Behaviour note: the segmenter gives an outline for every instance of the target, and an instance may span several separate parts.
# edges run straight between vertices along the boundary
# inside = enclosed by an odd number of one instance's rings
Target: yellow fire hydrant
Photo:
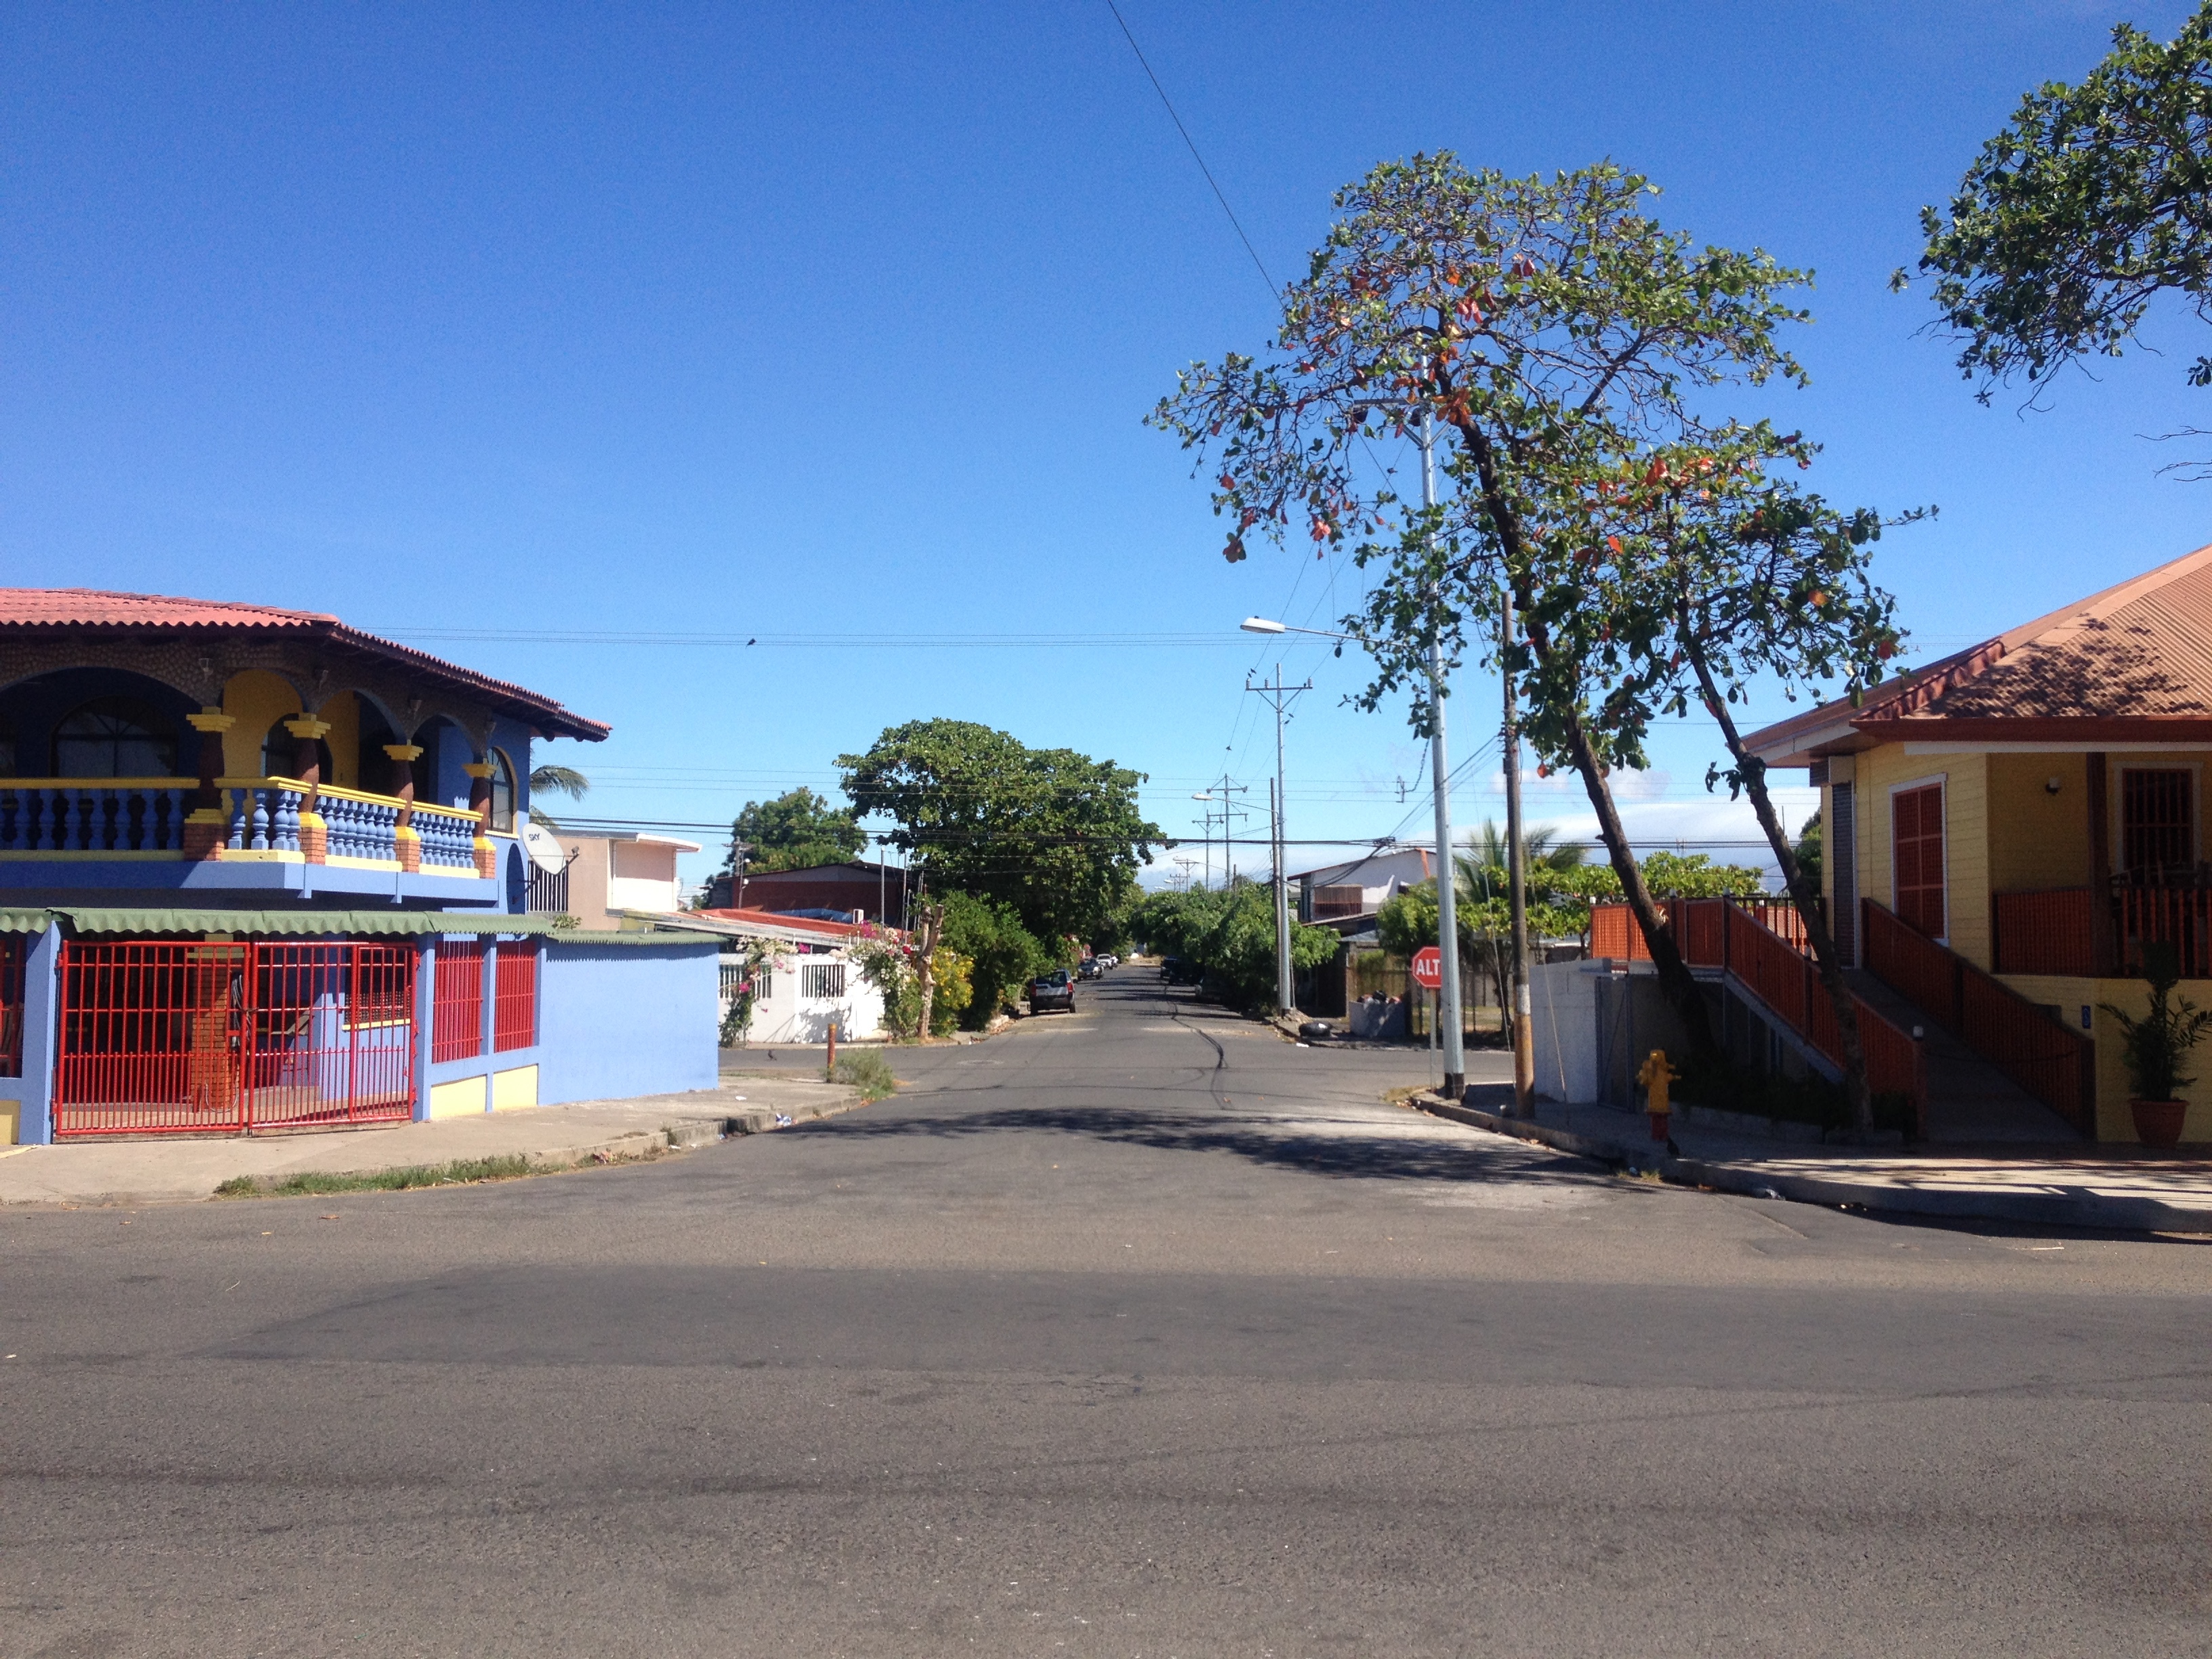
[[[1669,1085],[1677,1074],[1673,1072],[1664,1049],[1653,1048],[1636,1075],[1637,1081],[1646,1087],[1651,1140],[1662,1143],[1668,1139],[1670,1117]]]

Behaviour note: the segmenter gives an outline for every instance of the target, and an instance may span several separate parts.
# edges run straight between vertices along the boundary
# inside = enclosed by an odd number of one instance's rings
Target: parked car
[[[1098,978],[1103,971],[1103,964],[1096,958],[1085,959],[1077,966],[1076,972],[1079,978],[1085,981],[1091,981]]]
[[[1074,989],[1075,979],[1070,970],[1063,969],[1034,979],[1030,987],[1029,999],[1032,1014],[1040,1014],[1052,1008],[1073,1012],[1075,1005]]]

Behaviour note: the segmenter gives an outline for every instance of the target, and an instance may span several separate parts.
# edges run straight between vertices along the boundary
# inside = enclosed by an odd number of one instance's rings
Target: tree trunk
[[[1721,1055],[1701,990],[1682,958],[1669,927],[1662,920],[1634,859],[1601,766],[1577,711],[1565,710],[1571,759],[1584,782],[1610,860],[1650,952],[1662,992],[1681,1022],[1696,1058],[1711,1061]],[[1473,420],[1455,419],[1451,422],[1475,462],[1485,510],[1504,556],[1504,573],[1523,623],[1522,635],[1540,665],[1549,661],[1548,629],[1533,620],[1533,595],[1512,568],[1525,550],[1519,518],[1505,495],[1498,476],[1497,452],[1489,435]]]
[[[1578,715],[1570,713],[1567,720],[1571,756],[1599,822],[1601,836],[1626,901],[1645,939],[1664,994],[1681,1021],[1696,1057],[1710,1060],[1720,1056],[1703,993],[1680,952],[1669,924],[1662,920],[1632,854],[1602,768]]]
[[[933,976],[933,957],[943,916],[943,905],[923,906],[917,936],[917,971],[919,995],[919,1013],[916,1041],[926,1040],[930,1034],[934,989]]]
[[[1846,1101],[1854,1128],[1863,1134],[1873,1127],[1872,1100],[1855,996],[1844,979],[1840,957],[1820,903],[1820,893],[1798,860],[1775,811],[1765,781],[1765,763],[1745,750],[1735,725],[1717,689],[1702,652],[1687,627],[1679,629],[1686,658],[1695,671],[1708,708],[1718,721],[1725,742],[1782,872],[1787,890],[1806,927],[1823,987],[1831,999],[1843,1052]]]

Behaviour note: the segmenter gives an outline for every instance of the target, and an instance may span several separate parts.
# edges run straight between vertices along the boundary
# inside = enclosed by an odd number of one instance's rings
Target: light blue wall
[[[645,945],[548,943],[540,984],[539,1064],[542,1104],[717,1088],[719,951],[715,940]]]
[[[0,1100],[15,1102],[18,1108],[17,1140],[23,1144],[47,1144],[51,1142],[52,1084],[56,1044],[60,928],[51,926],[41,933],[22,936],[27,952],[24,978],[24,1035],[21,1077],[0,1079]],[[5,1121],[0,1120],[0,1137],[4,1137]]]

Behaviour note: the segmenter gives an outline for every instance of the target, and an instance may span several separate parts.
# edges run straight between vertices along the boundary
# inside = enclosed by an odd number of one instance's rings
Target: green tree
[[[1713,428],[1692,442],[1632,453],[1554,498],[1547,532],[1561,555],[1554,567],[1579,568],[1571,605],[1558,610],[1553,635],[1583,662],[1590,723],[1612,733],[1617,746],[1640,746],[1654,714],[1686,715],[1696,705],[1717,724],[1727,759],[1708,769],[1707,788],[1726,781],[1732,799],[1747,795],[1802,921],[1838,1019],[1847,1097],[1857,1127],[1873,1122],[1853,995],[1821,909],[1818,884],[1805,875],[1771,795],[1765,762],[1747,749],[1735,714],[1759,683],[1778,683],[1792,699],[1824,681],[1843,681],[1853,692],[1883,678],[1900,641],[1892,598],[1870,580],[1871,548],[1886,528],[1924,516],[1917,511],[1887,521],[1868,508],[1844,513],[1798,488],[1786,472],[1809,465],[1814,447],[1763,423]]]
[[[956,891],[944,896],[943,945],[969,960],[972,999],[967,1003],[963,1023],[971,1029],[982,1029],[1000,1009],[1012,1007],[1019,1001],[1030,980],[1060,963],[1060,953],[1050,950],[1025,928],[1011,905]]]
[[[1824,862],[1822,813],[1817,810],[1802,823],[1794,851],[1797,862],[1813,887],[1817,890],[1824,885]]]
[[[1698,247],[1645,215],[1648,181],[1607,164],[1545,179],[1515,179],[1439,155],[1382,165],[1336,198],[1339,216],[1303,280],[1287,289],[1273,347],[1266,362],[1239,354],[1189,368],[1151,417],[1218,470],[1215,509],[1233,520],[1225,555],[1241,560],[1255,532],[1279,541],[1294,521],[1321,550],[1346,541],[1360,567],[1377,568],[1364,610],[1345,622],[1375,658],[1366,706],[1401,688],[1412,692],[1416,729],[1426,734],[1426,654],[1435,641],[1449,659],[1501,658],[1529,711],[1523,729],[1541,758],[1577,770],[1625,896],[1646,935],[1664,988],[1699,1050],[1714,1048],[1705,1003],[1634,865],[1607,777],[1645,763],[1638,730],[1592,721],[1581,631],[1563,625],[1579,604],[1585,547],[1561,545],[1552,515],[1579,482],[1650,446],[1689,441],[1708,430],[1704,394],[1720,386],[1802,382],[1803,371],[1776,340],[1780,326],[1805,317],[1780,297],[1805,279],[1762,252]],[[1371,434],[1401,439],[1432,422],[1443,441],[1444,491],[1435,510],[1408,507],[1369,453]],[[1514,597],[1522,631],[1501,641],[1495,630],[1500,585]]]
[[[844,861],[858,857],[868,840],[852,810],[833,808],[826,798],[803,786],[765,802],[748,802],[732,824],[733,838],[747,846],[746,867],[749,872],[766,872]],[[734,871],[734,853],[723,869]]]
[[[1238,879],[1227,888],[1150,894],[1135,907],[1131,925],[1135,934],[1151,947],[1182,958],[1202,971],[1207,983],[1233,1001],[1249,1006],[1269,1001],[1276,990],[1276,933],[1272,890],[1261,884]],[[1341,945],[1340,937],[1334,930],[1291,921],[1291,955],[1294,969],[1312,969],[1331,961]]]
[[[2200,7],[2167,46],[2125,22],[2113,28],[2112,52],[2076,86],[2051,81],[2025,95],[2008,125],[1984,145],[1945,214],[1924,207],[1922,271],[1936,276],[1934,296],[1942,320],[1961,343],[1958,366],[1986,403],[1996,386],[2021,375],[2032,385],[2086,357],[2119,357],[2160,294],[2183,295],[2201,319],[2212,312],[2212,3]],[[2212,386],[2212,356],[2199,355],[2187,370],[2191,386]]]
[[[1135,872],[1164,836],[1139,811],[1136,792],[1145,775],[1066,750],[1030,750],[1006,733],[971,722],[938,719],[886,729],[866,753],[839,757],[846,793],[860,814],[883,813],[896,825],[888,839],[916,857],[933,890],[964,892],[1010,906],[1030,932],[1047,942],[1086,939],[1127,903],[1135,890]]]

